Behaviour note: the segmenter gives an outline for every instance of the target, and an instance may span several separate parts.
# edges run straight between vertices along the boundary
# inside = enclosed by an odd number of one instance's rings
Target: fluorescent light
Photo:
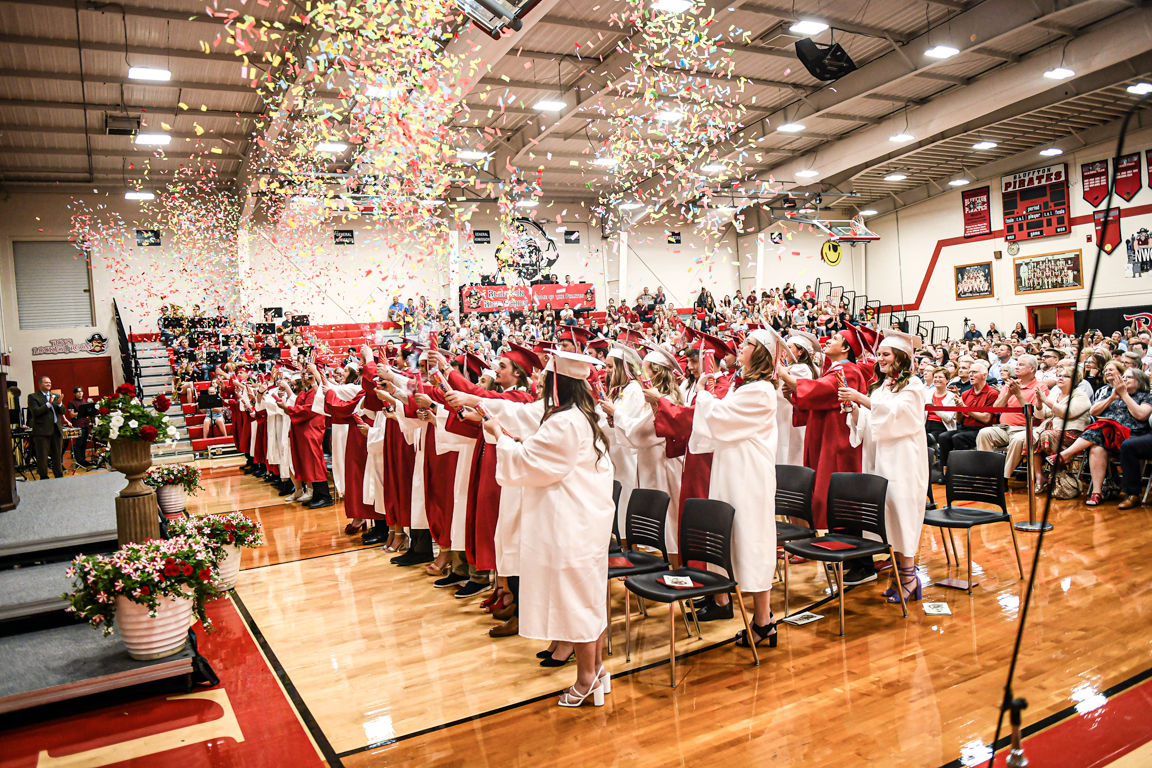
[[[643,207],[642,203],[634,202],[629,202],[627,203],[621,203],[618,207],[623,210],[632,210],[637,209]]]
[[[717,163],[703,165],[702,169],[704,172],[713,173],[724,171],[727,167],[725,165]]]
[[[133,79],[153,81],[169,81],[171,78],[171,71],[164,69],[160,69],[145,67],[130,67],[128,73],[128,78]]]
[[[907,142],[915,139],[915,137],[909,134],[901,133],[896,135],[890,136],[889,140],[893,142],[899,142],[897,143]]]
[[[857,212],[862,216],[872,216],[877,215],[878,211],[871,209],[868,209]]]
[[[365,90],[365,95],[371,98],[395,98],[403,91],[399,88],[384,86],[368,86]]]
[[[1127,88],[1127,92],[1137,95],[1145,95],[1152,92],[1152,83],[1142,82],[1132,85]]]
[[[144,191],[130,191],[125,194],[125,200],[152,200],[156,197],[152,192]]]
[[[819,171],[810,169],[807,170],[797,171],[794,175],[801,178],[807,178],[814,177],[819,175]]]
[[[987,150],[995,148],[998,146],[997,143],[990,141],[982,141],[972,145],[972,148],[976,150]]]
[[[958,49],[948,46],[938,45],[925,51],[925,55],[933,58],[944,59],[957,55],[959,53]]]
[[[777,130],[781,132],[792,133],[802,131],[806,128],[803,124],[795,123],[788,123],[778,127]]]
[[[608,157],[600,157],[602,158],[597,158],[591,161],[593,165],[604,167],[611,167],[616,165],[620,162],[617,159]]]
[[[1054,147],[1050,147],[1041,151],[1040,154],[1046,157],[1057,156],[1063,154],[1062,150]]]
[[[323,153],[338,153],[347,149],[347,145],[342,142],[321,142],[314,147],[315,151]]]
[[[804,20],[794,23],[789,29],[791,32],[804,35],[815,35],[828,29],[829,25],[818,21],[808,20]]]
[[[487,159],[489,155],[485,152],[465,149],[466,150],[457,150],[457,158],[463,160],[480,160]]]
[[[445,201],[442,199],[428,199],[426,200],[421,200],[419,205],[426,207],[435,207],[433,206],[443,205]]]
[[[526,208],[535,207],[538,205],[538,201],[534,200],[521,200],[514,204],[518,207]]]
[[[564,110],[567,106],[565,102],[552,100],[543,100],[535,104],[534,108],[538,110],[556,112]]]
[[[675,122],[684,118],[684,113],[673,110],[666,110],[656,114],[656,119],[662,122]]]
[[[894,173],[884,177],[885,181],[894,182],[903,181],[908,177],[904,174],[900,173]]]
[[[651,5],[652,10],[675,14],[682,13],[692,7],[693,3],[689,0],[654,0]]]
[[[948,182],[950,186],[963,186],[969,184],[970,180],[963,178],[958,178],[952,180]]]
[[[137,133],[134,140],[134,144],[147,145],[158,145],[162,146],[170,144],[171,136],[167,134],[155,133]]]
[[[1060,80],[1066,79],[1074,76],[1075,72],[1070,69],[1062,67],[1057,67],[1044,73],[1044,77],[1049,79]]]

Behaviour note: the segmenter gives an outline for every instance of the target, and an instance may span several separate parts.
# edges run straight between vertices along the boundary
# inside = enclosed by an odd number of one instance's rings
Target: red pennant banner
[[[1105,211],[1099,211],[1093,212],[1093,217],[1097,240],[1106,254],[1111,254],[1122,241],[1120,225],[1120,208],[1110,208]]]
[[[1108,160],[1100,160],[1100,161],[1083,164],[1081,170],[1083,199],[1094,207],[1099,205],[1106,198],[1108,190]]]
[[[1142,186],[1140,153],[1136,152],[1116,158],[1116,172],[1115,193],[1127,202],[1131,201]]]
[[[964,223],[964,238],[990,234],[991,230],[990,205],[990,187],[979,188],[962,192],[962,200]]]
[[[1148,176],[1147,186],[1152,190],[1152,149],[1150,149],[1145,151],[1145,160]]]

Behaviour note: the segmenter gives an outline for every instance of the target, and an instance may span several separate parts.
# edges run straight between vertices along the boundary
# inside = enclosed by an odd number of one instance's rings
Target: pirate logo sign
[[[838,241],[829,240],[824,243],[821,248],[821,257],[824,262],[833,267],[838,266],[842,257],[842,248]]]
[[[1142,227],[1132,236],[1125,241],[1127,249],[1127,256],[1126,277],[1139,277],[1143,274],[1152,271],[1152,239],[1148,230]]]
[[[594,308],[595,303],[594,288],[590,288],[585,291],[584,296],[584,300],[587,305]]]
[[[523,280],[529,281],[549,272],[558,259],[559,254],[556,244],[546,233],[542,226],[534,220],[522,217],[515,219],[503,242],[497,247],[495,255],[500,271],[513,273]]]
[[[94,333],[86,339],[88,346],[88,353],[93,354],[103,354],[107,349],[107,338],[99,333]]]
[[[472,291],[467,294],[466,298],[467,308],[474,311],[480,309],[482,304],[482,299],[480,294],[476,291]]]

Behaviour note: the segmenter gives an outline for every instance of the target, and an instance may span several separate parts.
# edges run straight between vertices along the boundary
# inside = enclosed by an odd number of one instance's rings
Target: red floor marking
[[[0,731],[0,768],[117,765],[145,768],[153,766],[195,768],[274,766],[324,766],[320,757],[231,600],[218,599],[208,610],[217,630],[209,636],[198,630],[200,652],[208,659],[222,683],[214,689],[197,687],[192,694],[201,698],[181,698],[181,691],[119,704]],[[237,728],[243,740],[235,739]]]
[[[1026,739],[1023,746],[1030,765],[1048,768],[1102,768],[1152,740],[1152,679],[1110,698],[1100,707],[1085,714],[1078,714]],[[1006,752],[997,755],[996,768],[1005,768]]]

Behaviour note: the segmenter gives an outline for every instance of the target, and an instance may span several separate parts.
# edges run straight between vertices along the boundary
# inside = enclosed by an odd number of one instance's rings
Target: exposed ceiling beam
[[[16,124],[0,124],[0,133],[33,133],[49,135],[71,135],[82,136],[86,134],[95,137],[105,137],[108,135],[102,130],[87,129],[76,127],[62,127],[38,125]],[[251,136],[235,134],[228,135],[206,131],[202,134],[177,132],[169,132],[173,139],[183,139],[209,141],[221,141],[239,144],[251,140]],[[128,138],[117,136],[108,138]],[[28,148],[30,152],[36,149]]]
[[[827,112],[822,116],[828,119],[845,121],[876,125],[882,122],[881,118],[865,117],[841,113]]]
[[[157,106],[142,107],[138,106],[122,106],[118,104],[86,104],[79,102],[60,102],[33,100],[0,99],[0,107],[26,107],[40,109],[81,110],[120,113],[124,111],[133,112],[143,112],[145,116],[162,116],[173,115],[177,117],[196,116],[248,119],[256,119],[262,116],[258,113],[246,112],[235,112],[219,110],[181,110],[177,107]]]
[[[564,17],[557,14],[550,14],[539,19],[537,23],[550,25],[561,26],[577,29],[582,29],[609,34],[622,35],[630,34],[630,30],[625,30],[618,24],[614,25],[609,23],[589,20],[588,21]]]
[[[146,151],[122,151],[91,149],[91,157],[128,158],[135,158],[141,160],[185,160],[194,158],[212,160],[242,160],[245,156],[229,154],[213,154],[208,152],[190,153],[172,153],[164,152],[162,157]],[[18,154],[48,156],[74,156],[87,157],[88,151],[81,147],[72,149],[64,148],[40,148],[6,147],[0,146],[0,154]]]
[[[939,6],[955,10],[965,10],[968,6],[968,2],[964,2],[963,0],[923,0],[926,4]]]
[[[247,94],[256,97],[258,93],[248,84],[230,84],[183,81],[151,81],[104,75],[86,74],[82,81],[91,84],[109,84],[134,86],[237,93]],[[0,78],[9,77],[14,78],[47,80],[82,83],[81,76],[77,73],[48,72],[25,70],[0,70]]]
[[[119,15],[123,14],[130,17],[147,18],[186,22],[196,22],[210,24],[218,28],[222,26],[221,16],[226,18],[227,14],[220,14],[220,17],[213,17],[203,14],[165,10],[113,3],[96,3],[90,1],[79,3],[79,11],[86,12]],[[0,0],[2,3],[43,7],[53,7],[73,12],[76,5],[70,0]],[[303,30],[298,22],[280,22],[286,30]]]
[[[811,13],[795,14],[791,8],[780,6],[775,6],[760,2],[750,2],[742,5],[740,10],[770,16],[787,21],[799,21],[803,19],[808,19],[820,21],[840,31],[883,39],[891,34],[893,39],[902,44],[907,42],[908,38],[880,28],[857,24],[847,19],[829,15],[821,11]]]
[[[944,74],[928,71],[917,72],[916,76],[920,78],[950,83],[961,86],[966,86],[971,82],[969,78],[958,76]]]
[[[971,53],[1001,60],[1010,63],[1016,63],[1020,61],[1020,56],[1016,54],[985,47],[970,49]]]
[[[85,52],[91,51],[154,56],[225,62],[243,66],[246,62],[241,57],[224,53],[206,53],[202,50],[193,50],[173,48],[154,48],[142,46],[127,46],[117,43],[103,43],[84,41],[81,44]],[[63,48],[74,51],[78,47],[75,39],[45,38],[5,34],[0,36],[0,43],[37,47]],[[249,54],[247,65],[262,69],[258,55]]]

